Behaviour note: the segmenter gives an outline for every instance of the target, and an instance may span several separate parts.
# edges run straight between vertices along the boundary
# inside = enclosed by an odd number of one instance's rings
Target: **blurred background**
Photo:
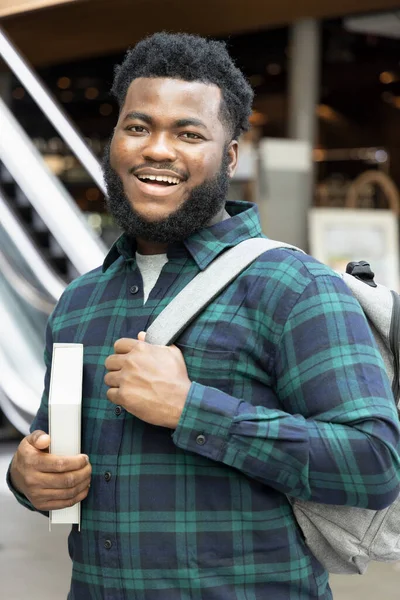
[[[257,202],[265,234],[298,245],[339,271],[351,260],[369,260],[379,282],[399,291],[400,125],[400,0],[282,0],[273,3],[262,0],[203,0],[199,3],[182,0],[0,0],[0,473],[2,479],[20,438],[26,434],[40,401],[44,370],[42,362],[44,324],[67,282],[99,264],[119,232],[105,208],[103,182],[99,160],[117,119],[117,105],[109,93],[115,64],[122,61],[126,49],[148,34],[162,30],[195,33],[227,41],[230,53],[255,89],[255,100],[251,131],[241,140],[239,168],[230,189],[230,198]],[[8,600],[65,600],[70,570],[66,547],[67,531],[61,527],[49,534],[44,518],[21,509],[0,482],[0,595]],[[334,600],[397,600],[400,596],[400,565],[374,565],[364,577],[332,576]]]

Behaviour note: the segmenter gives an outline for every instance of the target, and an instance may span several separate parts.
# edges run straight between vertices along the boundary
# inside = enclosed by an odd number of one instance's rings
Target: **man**
[[[251,89],[228,55],[223,44],[188,35],[157,34],[137,44],[116,72],[113,90],[120,104],[119,118],[104,159],[110,211],[125,232],[109,253],[102,267],[76,280],[67,288],[50,319],[47,333],[45,393],[30,435],[22,441],[10,467],[9,482],[18,500],[29,508],[46,512],[82,501],[81,533],[74,525],[68,542],[73,569],[69,600],[245,600],[328,600],[331,596],[326,572],[306,547],[286,495],[307,500],[380,509],[390,504],[399,495],[399,427],[386,374],[363,314],[339,277],[307,255],[281,249],[262,255],[201,314],[172,347],[152,346],[145,341],[145,330],[173,297],[217,256],[244,239],[262,235],[257,210],[251,203],[225,203],[229,180],[236,169],[239,134],[247,128],[252,102]],[[85,347],[83,395],[83,456],[59,457],[48,454],[47,403],[52,342],[81,342]]]

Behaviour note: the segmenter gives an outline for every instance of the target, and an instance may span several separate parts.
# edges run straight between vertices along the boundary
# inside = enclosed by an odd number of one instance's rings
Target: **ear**
[[[232,140],[229,145],[228,148],[229,163],[228,164],[228,174],[230,178],[232,178],[235,172],[237,167],[238,159],[239,148],[238,143],[236,140]]]

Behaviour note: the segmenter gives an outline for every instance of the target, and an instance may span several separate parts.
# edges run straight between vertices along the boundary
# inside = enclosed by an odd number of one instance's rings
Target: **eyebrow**
[[[180,127],[185,127],[192,126],[199,127],[205,129],[207,129],[206,125],[200,120],[199,119],[191,118],[186,118],[184,119],[180,119],[175,122],[175,126],[179,128]]]
[[[130,113],[125,114],[124,121],[129,120],[141,120],[149,124],[153,124],[153,119],[148,115],[144,113],[138,112],[130,112]]]
[[[207,129],[207,127],[201,120],[194,118],[185,118],[176,120],[173,125],[178,128],[192,126]],[[124,121],[131,120],[140,120],[150,125],[153,124],[153,120],[151,116],[150,116],[145,113],[138,112],[130,112],[125,115]]]

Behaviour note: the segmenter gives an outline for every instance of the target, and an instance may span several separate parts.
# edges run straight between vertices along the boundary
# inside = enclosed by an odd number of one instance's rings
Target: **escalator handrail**
[[[33,243],[9,207],[5,198],[0,189],[0,222],[7,232],[15,246],[19,250],[22,257],[27,260],[31,271],[54,302],[58,300],[65,288],[65,283],[50,269]]]
[[[9,422],[25,436],[29,434],[30,425],[32,421],[32,415],[27,413],[18,407],[18,405],[13,403],[6,393],[0,385],[0,406],[2,411],[5,415]],[[25,394],[25,389],[23,393]]]
[[[100,164],[98,160],[71,122],[66,114],[46,87],[9,39],[2,28],[0,26],[0,55],[31,96],[36,103],[53,125],[68,146],[81,163],[105,195],[106,190]]]
[[[30,305],[37,310],[47,315],[50,315],[53,309],[55,304],[46,299],[36,288],[22,277],[15,271],[5,255],[0,249],[0,272],[10,287],[19,295],[22,300]]]
[[[79,273],[82,274],[99,266],[103,262],[107,249],[105,245],[89,226],[75,201],[58,179],[45,164],[39,152],[6,105],[0,98],[0,157],[5,166],[19,186]]]
[[[21,328],[21,324],[4,301],[7,296],[0,296],[0,303],[2,318],[0,325],[0,360],[1,386],[11,400],[28,414],[34,415],[40,403],[45,368],[41,353],[36,351],[35,348],[26,343],[27,337],[27,332]],[[29,389],[29,394],[20,395],[14,390],[23,385]],[[37,343],[39,348],[40,342],[39,337]],[[16,366],[20,364],[20,368]]]

